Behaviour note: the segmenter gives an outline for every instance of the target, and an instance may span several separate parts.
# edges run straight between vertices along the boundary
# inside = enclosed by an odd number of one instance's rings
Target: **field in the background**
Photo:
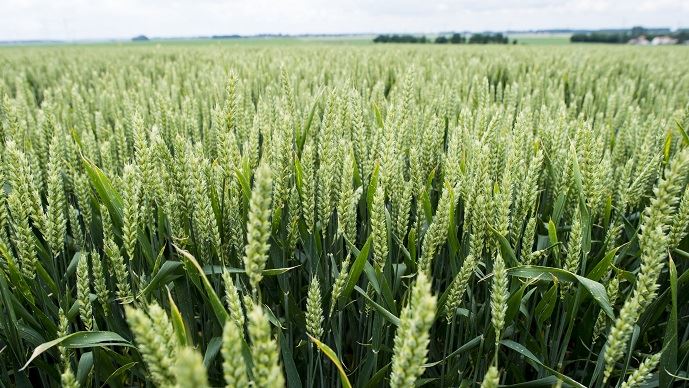
[[[0,387],[133,387],[353,387],[479,387],[515,386],[610,387],[672,386],[687,382],[689,366],[689,135],[689,51],[682,47],[644,48],[625,46],[564,45],[564,37],[523,36],[517,45],[375,45],[366,40],[163,41],[0,48]]]

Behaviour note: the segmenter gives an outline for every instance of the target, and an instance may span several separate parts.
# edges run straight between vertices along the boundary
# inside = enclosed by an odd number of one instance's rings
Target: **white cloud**
[[[442,0],[430,1],[408,0],[202,0],[58,0],[0,0],[0,40],[41,39],[76,39],[127,38],[139,34],[155,36],[189,36],[218,34],[297,33],[414,32],[506,30],[513,29],[582,28],[630,27],[634,25],[676,27],[689,26],[689,1],[683,0],[475,0]]]

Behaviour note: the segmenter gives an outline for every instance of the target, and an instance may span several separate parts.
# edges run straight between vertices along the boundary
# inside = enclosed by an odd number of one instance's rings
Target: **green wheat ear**
[[[174,337],[172,326],[164,310],[155,303],[147,307],[148,314],[141,309],[125,306],[125,310],[127,321],[133,333],[137,347],[151,375],[152,381],[161,386],[173,386],[175,381],[174,368],[178,345]]]
[[[122,238],[126,255],[130,261],[134,261],[134,256],[137,243],[137,234],[141,217],[141,206],[140,202],[141,184],[139,171],[135,165],[127,164],[124,169],[123,174],[124,191],[122,196],[124,204],[123,207],[123,215]]]
[[[371,229],[371,234],[373,242],[373,258],[374,266],[378,271],[382,271],[388,259],[388,230],[386,222],[386,213],[385,194],[383,189],[379,183],[376,189],[374,195],[370,221]]]
[[[341,268],[334,282],[332,287],[330,308],[329,311],[329,316],[332,316],[337,304],[337,302],[341,295],[343,291],[349,276],[350,257],[348,256],[346,260],[342,262]]]
[[[229,271],[224,271],[222,275],[225,286],[225,296],[230,314],[230,316],[238,327],[243,330],[244,326],[245,318],[240,299],[239,292],[235,286]]]
[[[207,379],[207,373],[200,353],[189,347],[184,347],[178,351],[176,357],[177,359],[174,367],[175,387],[178,388],[204,388],[209,387]]]
[[[431,282],[423,272],[419,272],[415,283],[411,290],[409,302],[401,312],[400,323],[395,334],[390,384],[393,388],[414,386],[415,381],[424,373],[430,337],[429,332],[435,316],[436,302],[436,297],[431,294]]]
[[[91,252],[90,258],[91,256],[92,273],[94,281],[94,289],[99,303],[105,316],[109,316],[110,312],[110,294],[108,288],[106,275],[104,272],[103,266],[100,255],[95,250]]]
[[[459,271],[452,282],[450,286],[445,306],[445,313],[446,319],[449,323],[454,319],[457,309],[460,305],[469,283],[469,282],[477,264],[476,259],[470,255],[465,258]]]
[[[323,334],[322,322],[323,320],[323,312],[321,298],[320,284],[316,276],[314,276],[311,281],[307,295],[306,316],[306,329],[308,334],[317,339],[320,339]]]
[[[496,349],[500,341],[501,334],[505,324],[505,316],[507,309],[507,301],[509,297],[509,281],[508,279],[504,261],[500,253],[498,253],[495,258],[493,264],[493,277],[491,289],[491,300],[490,304],[491,308],[491,321],[496,333]]]
[[[279,361],[279,352],[277,343],[272,339],[270,327],[268,320],[263,311],[261,305],[253,307],[249,315],[249,333],[251,340],[251,353],[253,361],[253,382],[254,386],[263,388],[274,387],[283,387],[285,383]]]
[[[223,357],[223,364],[222,364],[226,386],[230,388],[239,388],[249,386],[246,363],[242,355],[242,346],[244,339],[243,329],[239,328],[233,321],[227,321],[223,330],[221,353]]]
[[[256,169],[254,188],[252,191],[247,226],[247,243],[244,258],[244,264],[252,289],[256,293],[258,289],[259,283],[263,277],[262,272],[268,259],[269,241],[271,229],[270,217],[271,211],[272,181],[270,168],[267,164],[263,164]]]
[[[89,271],[88,254],[83,251],[79,253],[79,260],[77,266],[77,299],[79,303],[79,309],[80,317],[85,328],[88,331],[92,330],[93,326],[93,316],[92,305],[90,299],[91,284]]]
[[[670,248],[676,248],[687,235],[689,232],[689,187],[685,187],[683,195],[678,209],[673,221],[672,220],[669,241]]]
[[[63,388],[79,388],[79,385],[72,371],[71,367],[67,364],[63,372],[60,377],[61,383]]]
[[[429,227],[424,237],[422,248],[422,255],[419,261],[419,270],[427,273],[430,271],[432,260],[435,255],[437,247],[444,243],[447,237],[447,233],[449,222],[450,208],[453,196],[453,189],[446,185],[439,200],[437,210],[432,222]]]
[[[645,382],[651,378],[651,374],[658,364],[661,357],[661,353],[657,353],[645,359],[641,364],[637,370],[633,371],[629,377],[620,386],[620,388],[633,388],[642,386]]]
[[[500,378],[498,369],[495,366],[491,366],[486,373],[483,380],[481,384],[481,388],[497,388],[499,385],[499,378]]]

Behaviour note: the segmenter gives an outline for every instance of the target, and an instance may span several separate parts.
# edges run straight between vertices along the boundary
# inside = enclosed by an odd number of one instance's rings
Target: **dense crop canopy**
[[[340,46],[314,43],[282,47],[260,44],[185,44],[11,48],[0,49],[0,386],[257,386],[496,386],[505,384],[633,387],[648,382],[665,387],[687,380],[689,353],[689,267],[689,136],[689,51],[683,48],[563,47]]]

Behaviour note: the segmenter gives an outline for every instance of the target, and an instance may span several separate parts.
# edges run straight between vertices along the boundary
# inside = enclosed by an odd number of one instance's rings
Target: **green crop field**
[[[0,387],[249,387],[479,387],[668,387],[686,384],[689,377],[689,136],[689,50],[683,47],[374,45],[322,40],[306,42],[164,42],[18,47],[0,47]]]

